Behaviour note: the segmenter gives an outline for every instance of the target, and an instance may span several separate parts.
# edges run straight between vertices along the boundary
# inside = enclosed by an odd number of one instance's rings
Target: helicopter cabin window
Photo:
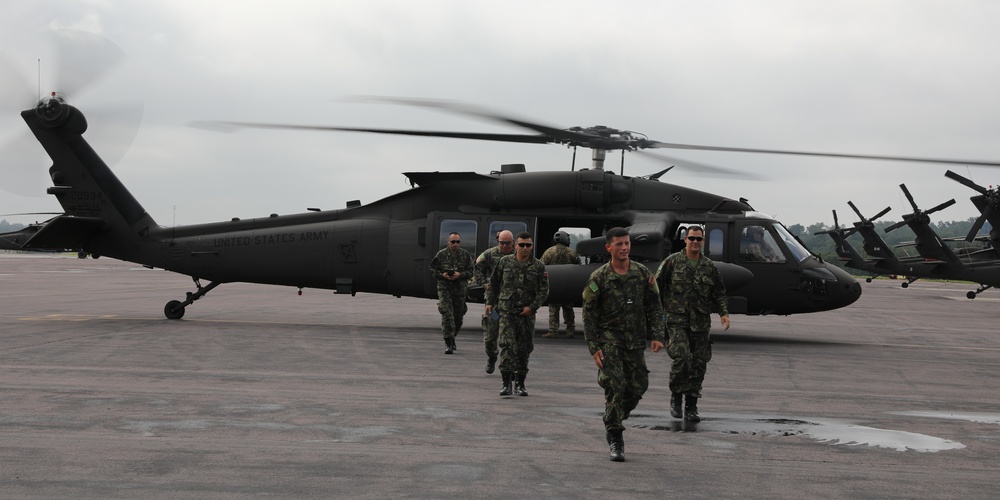
[[[508,230],[515,236],[521,232],[527,231],[527,223],[520,221],[492,221],[489,225],[489,229],[488,233],[490,240],[486,246],[487,248],[496,245],[496,236],[499,231]]]
[[[448,245],[449,235],[454,232],[461,236],[461,242],[460,247],[475,255],[478,223],[474,220],[452,219],[442,219],[440,226],[439,243],[438,248],[443,248]]]
[[[779,245],[765,226],[759,225],[748,225],[743,227],[741,234],[740,247],[740,260],[746,262],[784,263],[786,259]]]
[[[716,257],[724,255],[724,250],[725,234],[723,230],[719,228],[708,228],[706,234],[706,243],[704,246],[703,252],[710,257],[714,256]]]

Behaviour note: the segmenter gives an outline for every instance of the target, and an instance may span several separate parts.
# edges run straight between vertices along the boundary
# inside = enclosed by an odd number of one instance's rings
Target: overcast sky
[[[408,188],[402,171],[472,171],[486,173],[504,163],[524,163],[530,171],[569,169],[572,151],[561,146],[337,133],[249,130],[230,135],[187,126],[196,120],[237,120],[301,124],[520,133],[524,130],[426,109],[349,101],[359,95],[454,99],[557,127],[601,125],[637,131],[664,142],[831,152],[1000,160],[1000,55],[1000,1],[843,0],[829,1],[366,1],[54,1],[0,0],[0,47],[7,67],[0,81],[0,179],[17,165],[33,165],[44,184],[48,161],[18,115],[41,92],[62,91],[51,30],[74,29],[99,35],[127,54],[127,60],[69,100],[87,115],[92,129],[85,136],[99,154],[121,157],[112,168],[160,225],[187,224],[300,212],[308,207],[341,208],[351,199],[368,203]],[[662,150],[677,157],[762,175],[763,181],[711,178],[676,169],[661,179],[735,198],[746,197],[757,210],[790,224],[832,223],[831,208],[845,221],[855,219],[846,203],[850,199],[870,216],[888,205],[891,220],[911,211],[898,185],[905,182],[923,209],[953,198],[959,202],[935,215],[935,220],[958,220],[979,215],[968,199],[975,192],[943,177],[949,167],[985,186],[1000,182],[1000,169],[922,164]],[[42,185],[34,194],[0,192],[0,213],[61,210]],[[143,112],[134,140],[116,111],[120,103],[141,103]],[[664,165],[637,155],[626,156],[625,175],[645,175],[661,170]],[[617,172],[620,154],[611,153],[607,164]],[[589,164],[589,153],[579,153],[577,167]],[[45,217],[5,217],[13,223]]]

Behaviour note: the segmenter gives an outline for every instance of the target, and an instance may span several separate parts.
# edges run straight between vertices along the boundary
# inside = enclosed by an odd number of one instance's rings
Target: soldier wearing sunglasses
[[[499,315],[499,333],[500,367],[503,383],[500,395],[504,396],[516,393],[520,396],[527,396],[525,382],[530,354],[533,349],[535,315],[548,296],[549,284],[545,266],[532,253],[533,239],[530,233],[522,232],[517,235],[515,254],[503,257],[490,277],[486,295],[486,315],[496,310]]]
[[[457,349],[455,338],[463,323],[463,318],[467,311],[466,297],[468,280],[472,277],[474,265],[472,255],[460,246],[461,242],[461,234],[452,231],[449,236],[448,245],[437,253],[430,263],[430,271],[437,280],[438,302],[438,309],[442,317],[442,327],[443,337],[446,344],[445,354],[451,354]]]
[[[704,230],[699,226],[689,226],[686,231],[685,250],[670,255],[660,265],[656,273],[656,279],[666,319],[667,352],[672,360],[669,384],[671,392],[670,408],[671,416],[693,422],[700,421],[697,405],[709,361],[712,355],[710,337],[711,313],[719,313],[723,327],[727,331],[731,323],[727,307],[726,289],[719,271],[711,259],[703,254]],[[682,398],[684,407],[683,415],[681,411]]]

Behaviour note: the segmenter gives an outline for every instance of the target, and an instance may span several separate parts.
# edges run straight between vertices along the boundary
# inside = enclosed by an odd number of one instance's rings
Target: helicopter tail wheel
[[[904,288],[908,288],[909,284],[909,282],[903,282],[902,284],[901,282],[901,287]]]
[[[977,295],[977,293],[973,291],[969,291],[968,293],[967,291],[967,298],[971,300],[971,299],[975,299]]]
[[[175,300],[170,300],[166,305],[164,309],[164,313],[166,318],[175,320],[180,319],[184,316],[185,310],[185,305],[181,301]]]

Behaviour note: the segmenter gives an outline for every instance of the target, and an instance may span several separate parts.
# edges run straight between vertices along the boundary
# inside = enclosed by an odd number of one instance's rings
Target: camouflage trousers
[[[500,363],[499,368],[501,372],[524,375],[528,373],[528,365],[530,354],[533,350],[533,342],[535,315],[524,317],[508,313],[501,313],[499,323],[499,343]]]
[[[488,316],[484,315],[482,319],[483,333],[483,338],[485,350],[487,357],[493,359],[497,358],[498,354],[498,346],[499,330],[500,326],[499,321],[490,320]]]
[[[462,326],[464,317],[468,308],[466,302],[466,291],[464,286],[461,287],[438,284],[438,310],[442,317],[441,324],[444,339],[454,338]]]
[[[549,332],[557,332],[559,328],[559,318],[560,310],[562,310],[564,320],[567,332],[573,332],[575,329],[575,315],[572,305],[550,305],[548,306],[549,312],[549,318],[548,322]]]
[[[684,325],[676,325],[672,324],[667,326],[667,354],[672,360],[669,382],[669,387],[672,392],[685,394],[693,397],[700,398],[703,383],[709,362],[712,356],[711,343],[708,332],[692,332]]]
[[[643,349],[628,350],[614,347],[604,346],[602,350],[604,357],[604,367],[598,370],[598,383],[605,391],[606,407],[603,419],[606,430],[614,430],[625,429],[621,422],[628,418],[631,411],[635,409],[648,387],[648,377],[649,371],[646,365]]]

